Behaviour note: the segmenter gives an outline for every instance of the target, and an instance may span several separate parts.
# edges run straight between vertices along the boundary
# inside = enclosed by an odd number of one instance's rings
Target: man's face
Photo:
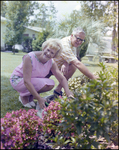
[[[85,34],[83,32],[79,32],[81,33],[75,35],[71,34],[71,42],[72,46],[77,47],[81,45],[84,41],[85,37]]]

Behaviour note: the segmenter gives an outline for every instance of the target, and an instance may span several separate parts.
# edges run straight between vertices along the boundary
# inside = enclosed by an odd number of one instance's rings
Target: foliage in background
[[[32,43],[32,47],[33,51],[42,51],[42,46],[43,42],[45,42],[47,38],[50,33],[47,31],[42,31],[44,32],[40,33],[36,40],[33,40]]]
[[[45,6],[45,4],[41,4],[40,9],[40,11],[38,15],[39,17],[40,15],[39,19],[40,25],[42,28],[46,27],[44,28],[48,27],[51,28],[52,26],[52,30],[55,25],[56,21],[55,22],[56,18],[56,15],[57,11],[53,3],[53,2],[50,1],[48,6]],[[41,17],[41,22],[40,20]]]
[[[66,98],[57,99],[61,106],[60,113],[58,112],[57,116],[63,116],[62,120],[59,121],[59,125],[55,127],[53,123],[53,129],[55,132],[55,136],[49,136],[49,140],[55,141],[54,142],[54,149],[56,146],[60,146],[60,147],[68,145],[72,147],[72,148],[85,149],[90,149],[95,148],[99,149],[102,148],[106,148],[106,144],[100,144],[99,139],[103,138],[108,142],[111,140],[116,143],[118,142],[118,79],[117,77],[118,73],[116,68],[108,68],[102,63],[98,64],[102,67],[101,71],[97,73],[99,77],[99,81],[94,80],[90,80],[90,82],[86,82],[82,87],[77,87],[75,90],[75,99],[71,99],[67,100]],[[56,117],[52,118],[49,117],[49,123],[55,122],[55,118]],[[52,111],[48,113],[48,117],[49,116],[55,111],[52,112]],[[49,127],[48,125],[50,132],[52,129],[52,125],[51,125]],[[46,120],[48,119],[46,113]]]
[[[4,17],[5,17],[7,6],[6,1],[1,1],[1,16]]]
[[[21,44],[22,40],[22,37],[25,30],[25,26],[28,25],[29,19],[29,18],[33,13],[35,11],[33,11],[36,6],[33,2],[32,4],[31,1],[8,1],[7,4],[7,8],[5,18],[6,16],[7,22],[6,27],[5,40],[6,44],[10,45]]]
[[[54,35],[52,36],[55,38],[61,38],[71,35],[72,32],[74,28],[79,26],[82,27],[86,34],[85,42],[79,47],[77,48],[78,56],[79,58],[83,58],[86,54],[89,42],[90,43],[94,43],[98,45],[99,49],[99,51],[103,51],[104,47],[105,49],[105,44],[103,40],[104,35],[103,32],[104,28],[105,30],[105,25],[104,23],[100,21],[96,21],[90,18],[84,19],[83,17],[82,19],[81,12],[79,11],[74,11],[69,15],[71,16],[66,17],[64,20],[60,21],[58,28],[56,30]]]
[[[6,2],[1,2],[2,14],[3,17],[4,15],[7,19],[12,20],[13,23],[8,25],[10,38],[8,35],[6,39],[7,40],[12,44],[18,39],[14,37],[14,40],[10,40],[16,35],[16,29],[14,30],[15,26],[14,25],[20,24],[19,20],[21,21],[21,17],[23,19],[22,22],[25,22],[25,25],[29,25],[28,24],[40,27],[45,29],[45,30],[50,32],[49,37],[56,37],[61,38],[67,36],[71,34],[73,28],[79,26],[80,26],[86,29],[83,30],[90,30],[89,35],[86,36],[87,42],[82,47],[78,48],[78,53],[80,50],[79,57],[82,58],[86,53],[89,42],[96,43],[99,47],[99,51],[102,50],[103,52],[103,41],[101,41],[103,35],[99,35],[101,34],[105,34],[106,33],[108,29],[107,27],[113,27],[112,42],[112,50],[117,52],[118,50],[118,27],[117,29],[118,23],[118,19],[117,21],[118,15],[118,1],[105,1],[105,3],[101,1],[82,1],[81,4],[81,11],[73,10],[69,16],[66,16],[66,18],[58,22],[56,22],[56,15],[57,11],[52,1],[51,0],[47,6],[43,3],[33,2],[34,1],[29,2],[23,1],[16,2],[12,2],[4,1]],[[93,23],[98,22],[96,21],[103,23],[98,26],[97,27],[95,31],[94,29],[94,25]],[[28,16],[32,16],[33,14],[35,19],[30,20]],[[34,14],[34,9],[36,10],[37,9],[38,14]],[[18,27],[17,30],[17,35],[19,30],[22,28]],[[21,39],[22,39],[19,34],[19,43]],[[87,25],[88,26],[92,27],[89,29],[87,29]],[[18,4],[22,3],[22,7]],[[20,19],[16,19],[19,16]],[[99,24],[97,23],[96,23],[95,26]]]
[[[81,46],[77,48],[77,58],[79,58],[80,62],[82,58],[86,55],[88,47],[89,41],[87,40],[87,36],[85,39],[85,42],[81,44]]]
[[[23,36],[22,43],[23,48],[23,52],[28,52],[32,51],[32,43],[33,39],[31,37]]]
[[[81,4],[81,11],[84,19],[85,17],[86,19],[91,17],[92,18],[96,21],[99,20],[102,22],[104,22],[106,27],[109,27],[113,28],[112,35],[112,49],[113,51],[117,51],[118,43],[118,18],[117,20],[118,16],[118,1],[104,1],[106,2],[100,1],[82,1]],[[107,30],[110,30],[108,29],[103,31],[105,34]]]
[[[42,125],[42,121],[37,115],[37,111],[34,109],[29,109],[28,111],[20,109],[21,110],[13,111],[11,112],[13,113],[9,113],[7,112],[4,118],[1,118],[1,142],[4,150],[5,149],[30,149],[35,148],[36,145],[38,141],[38,137],[42,130],[41,129]]]
[[[39,3],[38,6],[39,7],[38,12],[36,15],[35,19],[33,21],[32,19],[31,25],[39,27],[44,29],[52,34],[53,31],[56,26],[56,17],[57,11],[52,1],[49,1],[47,6],[45,3]]]
[[[106,32],[109,30],[107,27],[113,27],[114,28],[113,33],[112,41],[114,41],[112,45],[114,45],[113,48],[114,46],[116,51],[118,47],[118,41],[116,28],[117,26],[117,22],[118,14],[117,7],[118,2],[116,1],[106,2],[104,5],[102,2],[98,1],[82,1],[81,4],[81,11],[73,10],[69,16],[65,16],[65,19],[61,20],[58,24],[58,27],[55,32],[57,32],[52,36],[55,37],[62,38],[70,35],[73,29],[74,28],[80,26],[83,28],[86,33],[86,40],[85,44],[82,44],[82,46],[78,48],[79,56],[81,58],[85,56],[88,46],[89,43],[96,43],[99,48],[99,52],[104,50],[105,46],[104,44],[103,37],[104,37]],[[108,21],[109,19],[109,23]]]

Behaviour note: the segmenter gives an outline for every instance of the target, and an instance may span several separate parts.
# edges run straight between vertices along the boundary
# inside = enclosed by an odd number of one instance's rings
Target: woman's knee
[[[46,89],[51,90],[53,89],[54,85],[45,85]]]
[[[45,85],[43,88],[38,91],[38,93],[43,92],[49,91],[53,89],[54,85]]]

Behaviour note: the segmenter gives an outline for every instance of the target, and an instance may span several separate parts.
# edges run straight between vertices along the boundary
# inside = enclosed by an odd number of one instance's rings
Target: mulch
[[[35,149],[54,149],[53,147],[52,143],[53,144],[52,142],[46,142],[45,138],[43,134],[40,134],[39,138],[37,139],[39,139],[37,145],[36,144]],[[111,142],[107,143],[105,139],[104,141],[104,138],[100,138],[99,142],[101,143],[99,144],[106,144],[107,145],[106,149],[118,149],[118,145],[113,145],[115,144]],[[56,149],[74,149],[74,147],[70,147],[68,144],[67,146],[59,147],[59,146],[55,148]]]

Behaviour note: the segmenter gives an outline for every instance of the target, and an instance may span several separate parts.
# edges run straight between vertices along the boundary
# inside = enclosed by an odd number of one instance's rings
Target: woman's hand
[[[41,97],[38,99],[38,102],[41,109],[43,109],[47,106],[45,106],[46,99],[45,99]]]
[[[69,89],[68,95],[67,93],[68,98],[74,98],[74,96],[73,91],[72,93]]]

